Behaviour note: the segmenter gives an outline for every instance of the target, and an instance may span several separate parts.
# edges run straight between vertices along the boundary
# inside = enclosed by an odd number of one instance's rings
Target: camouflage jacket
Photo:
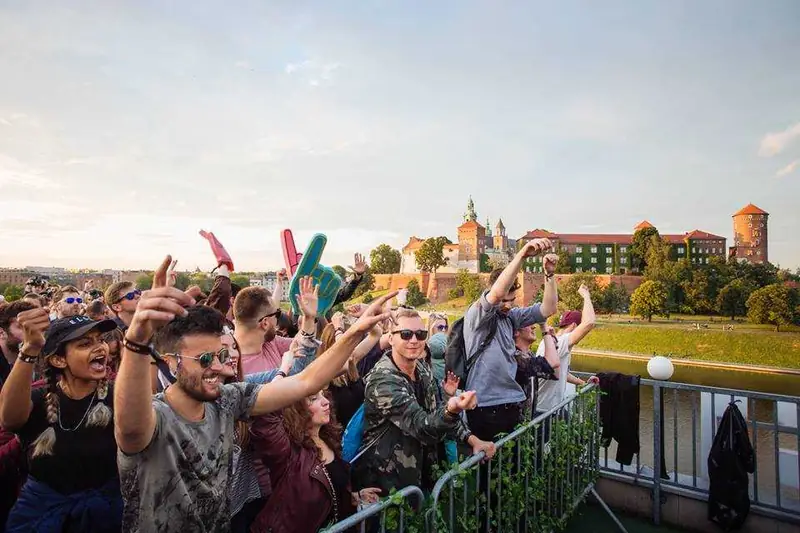
[[[362,443],[363,447],[377,440],[354,464],[355,485],[360,488],[367,487],[380,487],[384,496],[393,488],[398,490],[410,485],[422,486],[423,465],[430,466],[437,464],[439,443],[448,438],[465,441],[471,433],[461,419],[445,418],[445,404],[438,400],[437,385],[427,364],[419,360],[416,369],[417,384],[422,388],[424,396],[423,404],[418,403],[415,391],[415,383],[398,369],[388,352],[382,357],[365,379],[365,419]]]

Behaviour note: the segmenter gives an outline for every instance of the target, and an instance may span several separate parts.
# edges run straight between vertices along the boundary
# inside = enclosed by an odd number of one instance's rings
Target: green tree
[[[230,278],[232,283],[234,283],[241,288],[249,287],[250,283],[250,277],[243,274],[233,274]]]
[[[482,273],[486,273],[491,272],[494,267],[490,261],[487,254],[484,253],[480,255],[480,260],[479,271]]]
[[[456,277],[456,288],[452,294],[456,294],[456,297],[465,296],[468,302],[472,303],[479,298],[483,290],[483,286],[479,276],[475,274],[471,274],[465,270],[460,270]]]
[[[754,288],[746,281],[741,279],[734,279],[722,288],[718,295],[716,302],[717,304],[717,310],[721,315],[728,316],[733,320],[738,316],[745,316],[747,313],[747,301]]]
[[[362,302],[366,304],[371,303],[374,299],[374,297],[371,292],[368,292],[363,295]]]
[[[152,273],[148,274],[143,274],[137,277],[135,283],[136,287],[142,290],[148,290],[152,288],[153,278],[153,274]]]
[[[339,265],[333,265],[332,270],[343,280],[347,279],[347,271],[343,266]]]
[[[16,285],[7,285],[3,293],[5,300],[10,303],[20,299],[24,296],[24,287]]]
[[[600,310],[607,313],[620,313],[625,311],[629,305],[630,299],[626,290],[623,285],[611,282],[602,289],[598,303]]]
[[[406,304],[412,307],[418,307],[427,303],[427,299],[421,290],[418,281],[415,279],[411,279],[406,287],[408,291],[407,294]]]
[[[354,296],[357,297],[365,294],[371,291],[375,288],[375,279],[372,273],[369,267],[365,270],[361,281],[354,292]]]
[[[213,281],[207,273],[197,270],[190,275],[190,284],[199,286],[203,293],[208,294],[212,287]]]
[[[370,268],[374,274],[391,274],[400,272],[401,262],[401,252],[393,248],[386,244],[380,244],[370,252]]]
[[[652,316],[656,314],[663,314],[666,310],[667,299],[668,297],[667,290],[661,282],[648,280],[643,282],[634,292],[631,297],[630,312],[632,315],[639,316],[646,318],[648,322],[652,321]]]
[[[444,257],[443,246],[451,243],[445,236],[426,239],[415,254],[417,268],[422,272],[431,272],[435,273],[439,268],[447,264],[447,258]]]
[[[707,270],[703,268],[699,268],[694,271],[692,280],[682,282],[681,286],[685,295],[685,304],[689,309],[691,313],[700,314],[708,314],[713,313],[716,309],[716,298],[712,299],[710,293],[709,274]]]
[[[637,268],[640,272],[644,272],[647,265],[647,259],[649,248],[653,242],[651,238],[654,236],[660,240],[660,236],[658,230],[653,227],[646,227],[636,231],[633,236],[630,254],[632,267]]]
[[[572,274],[564,283],[559,286],[559,299],[563,309],[570,310],[578,310],[582,309],[583,303],[583,298],[577,293],[582,283],[586,285],[594,301],[597,301],[601,293],[595,274],[588,272]]]
[[[573,272],[572,261],[572,256],[567,250],[559,244],[555,252],[558,256],[558,260],[556,264],[555,273],[560,274],[570,274]]]
[[[191,280],[190,276],[186,273],[181,272],[177,275],[175,287],[181,290],[186,290],[191,284]]]
[[[747,316],[750,321],[757,324],[770,324],[775,325],[776,331],[780,331],[780,326],[791,324],[794,319],[794,306],[795,296],[786,284],[772,284],[754,291],[747,300]]]

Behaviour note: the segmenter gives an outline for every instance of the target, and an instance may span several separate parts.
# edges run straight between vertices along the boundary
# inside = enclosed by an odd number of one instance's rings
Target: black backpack
[[[468,374],[481,355],[489,345],[494,337],[497,331],[498,322],[500,318],[497,312],[491,312],[479,325],[477,329],[488,328],[488,332],[478,348],[474,356],[469,359],[466,350],[463,328],[464,328],[463,317],[458,319],[452,324],[448,338],[448,342],[445,353],[445,371],[454,373],[460,380],[461,387],[465,387]]]

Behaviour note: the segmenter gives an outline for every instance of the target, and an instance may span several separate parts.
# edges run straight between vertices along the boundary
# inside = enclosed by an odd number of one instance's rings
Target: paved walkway
[[[566,533],[619,533],[618,529],[610,517],[597,505],[585,505],[578,508],[575,516],[573,516],[564,532]],[[658,528],[645,519],[634,518],[624,515],[616,514],[628,531],[628,533],[677,533],[681,530],[668,527],[663,525]]]

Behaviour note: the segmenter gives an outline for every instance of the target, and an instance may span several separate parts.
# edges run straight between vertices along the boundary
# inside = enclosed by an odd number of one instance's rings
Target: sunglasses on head
[[[125,299],[129,301],[131,301],[142,294],[142,290],[136,289],[134,290],[129,292],[117,299],[115,303],[117,303]]]
[[[277,319],[276,320],[280,318],[281,314],[281,309],[278,309],[272,313],[267,314],[261,317],[257,322],[260,322],[266,318],[274,317]]]
[[[175,354],[177,357],[190,359],[198,361],[202,369],[208,368],[213,364],[213,360],[215,357],[219,360],[220,364],[224,364],[229,360],[230,354],[228,348],[224,347],[218,352],[204,352],[197,356],[190,356],[179,354]]]
[[[415,331],[411,330],[406,329],[402,330],[397,330],[392,332],[392,334],[399,334],[401,339],[405,341],[408,341],[412,339],[412,337],[416,337],[417,340],[422,341],[426,340],[428,336],[428,332],[424,330],[417,330]]]
[[[83,303],[83,299],[79,297],[68,297],[63,300],[63,301],[68,304],[72,304],[76,303],[80,304]]]

